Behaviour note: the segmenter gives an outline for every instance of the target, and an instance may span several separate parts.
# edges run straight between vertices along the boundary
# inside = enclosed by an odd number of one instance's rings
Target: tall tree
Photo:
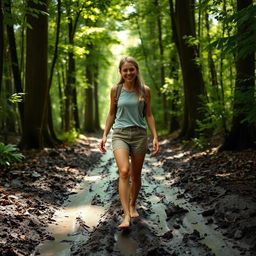
[[[1,93],[3,73],[3,69],[4,55],[4,37],[3,16],[4,18],[3,13],[3,0],[0,0],[0,93]]]
[[[99,108],[98,97],[99,97],[98,92],[98,80],[99,70],[99,66],[97,62],[95,65],[94,71],[94,75],[93,79],[94,81],[94,128],[97,130],[101,129],[100,128],[99,112]]]
[[[175,10],[174,8],[173,1],[169,0],[169,3],[172,20],[172,25],[176,47],[177,47],[179,55],[182,71],[183,82],[184,86],[184,118],[183,127],[180,136],[188,138],[194,137],[196,134],[197,124],[197,120],[202,120],[203,118],[202,108],[204,105],[202,97],[204,96],[204,83],[201,69],[200,65],[195,61],[198,56],[198,51],[196,45],[188,43],[188,39],[195,38],[195,33],[194,0],[180,0],[175,2]]]
[[[56,136],[53,124],[52,108],[50,95],[50,91],[52,83],[54,71],[58,56],[59,41],[60,31],[61,11],[61,0],[57,0],[57,9],[56,28],[55,43],[54,47],[54,51],[53,55],[52,64],[50,68],[50,72],[48,82],[48,102],[46,111],[45,115],[44,126],[44,132],[49,139],[47,144],[53,144],[56,142],[60,142]],[[48,134],[51,136],[47,136]]]
[[[13,25],[11,24],[7,24],[7,33],[10,52],[12,70],[15,88],[16,92],[19,93],[23,93],[22,85],[21,76],[18,59],[16,43],[15,35]],[[9,18],[12,18],[11,4],[11,0],[6,0],[4,4],[4,9]],[[24,106],[23,102],[20,102],[18,106],[21,120],[23,123],[24,113]]]
[[[252,36],[255,31],[255,15],[248,15],[246,19],[238,19],[237,24],[237,43],[236,66],[236,78],[234,94],[233,117],[231,130],[224,143],[222,149],[244,149],[250,147],[255,147],[255,140],[256,136],[255,129],[255,125],[250,122],[246,119],[248,114],[248,113],[255,104],[254,94],[255,92],[255,54],[254,50],[245,55],[242,54],[246,46],[244,42],[248,37]],[[239,12],[253,4],[253,0],[237,0],[237,11]]]
[[[160,87],[162,87],[165,83],[165,68],[164,64],[165,60],[164,56],[163,37],[161,19],[162,21],[161,7],[158,0],[154,0],[154,4],[156,8],[157,16],[156,14],[158,33],[158,42],[160,57],[160,79],[161,83]],[[170,119],[168,113],[168,102],[165,94],[162,94],[163,106],[163,111],[164,113],[163,117],[165,124],[166,122],[167,127],[169,127],[169,123]]]
[[[70,2],[66,3],[66,8],[68,24],[68,42],[69,46],[68,51],[68,61],[67,76],[65,88],[64,92],[65,94],[65,129],[68,133],[72,127],[72,119],[73,117],[75,129],[79,129],[80,124],[79,119],[77,102],[76,79],[76,62],[74,50],[75,44],[74,40],[78,25],[79,19],[85,7],[83,2],[78,1]]]
[[[86,73],[87,87],[85,90],[85,117],[84,130],[87,132],[91,132],[95,131],[94,122],[94,89],[93,91],[94,83],[94,75],[93,54],[94,46],[92,45],[88,45],[89,53],[86,58],[87,58],[86,63]]]
[[[34,13],[27,13],[27,22],[32,26],[27,28],[26,41],[26,81],[24,119],[22,146],[26,148],[42,148],[44,139],[42,131],[43,127],[44,115],[48,100],[48,80],[47,71],[48,53],[47,49],[48,43],[48,21],[47,8],[48,4],[47,0],[43,0],[39,2],[36,2],[32,0],[28,0],[28,9]]]

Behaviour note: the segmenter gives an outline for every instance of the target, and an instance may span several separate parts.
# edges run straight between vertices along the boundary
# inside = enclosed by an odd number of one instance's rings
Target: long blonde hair
[[[145,89],[143,80],[140,75],[139,67],[138,63],[135,59],[135,58],[130,56],[126,56],[121,59],[119,65],[119,71],[121,74],[121,69],[124,63],[127,62],[128,62],[134,65],[138,73],[138,74],[135,79],[134,88],[137,95],[139,101],[144,101],[146,100]],[[121,75],[119,82],[116,84],[122,84],[125,82],[122,76]]]

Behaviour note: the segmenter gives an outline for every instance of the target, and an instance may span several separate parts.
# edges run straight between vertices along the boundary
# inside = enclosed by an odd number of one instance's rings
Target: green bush
[[[63,142],[71,146],[72,145],[74,145],[80,134],[79,131],[77,131],[74,127],[70,132],[66,132],[60,135],[59,138],[60,140],[65,141]]]
[[[0,142],[0,166],[11,166],[9,165],[13,162],[18,162],[22,161],[23,158],[24,160],[24,155],[20,153],[17,153],[18,149],[15,145],[9,144],[5,145],[5,144]]]

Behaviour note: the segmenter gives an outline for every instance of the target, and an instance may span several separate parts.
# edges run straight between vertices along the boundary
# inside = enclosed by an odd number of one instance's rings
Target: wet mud
[[[39,169],[34,170],[42,176],[33,179],[29,176],[25,184],[21,179],[23,187],[16,190],[11,185],[1,188],[1,200],[8,200],[14,202],[11,195],[16,195],[18,204],[23,204],[19,209],[15,203],[6,204],[7,208],[1,205],[0,217],[1,225],[5,228],[0,232],[1,240],[1,255],[41,255],[45,256],[84,255],[112,255],[137,256],[171,255],[218,256],[255,255],[256,219],[255,176],[255,152],[233,152],[226,153],[200,152],[183,146],[176,141],[161,139],[161,150],[157,157],[151,157],[147,155],[142,173],[142,186],[137,205],[140,216],[132,219],[130,228],[123,230],[116,228],[121,221],[122,214],[118,191],[118,175],[112,152],[108,149],[107,154],[99,155],[96,146],[100,139],[94,138],[80,141],[77,147],[65,149],[61,152],[47,151],[46,155],[50,156],[51,161],[59,161],[60,167],[56,168],[56,162],[49,166],[47,160],[42,168],[48,170],[40,173]],[[44,188],[44,193],[32,192],[20,192],[28,186],[35,186],[39,192]],[[51,168],[55,168],[53,174],[46,174]],[[39,166],[39,160],[34,162],[35,168]],[[24,195],[31,198],[23,199]],[[16,240],[12,237],[16,235]],[[56,175],[59,179],[55,180]]]
[[[55,149],[46,149],[42,152],[32,151],[22,153],[26,156],[24,163],[14,165],[10,168],[0,168],[0,256],[11,255],[31,255],[35,248],[41,241],[54,239],[51,234],[47,229],[48,225],[56,222],[52,217],[56,211],[60,208],[69,195],[73,193],[72,189],[82,182],[86,172],[100,161],[101,155],[96,148],[97,138],[93,137],[82,137],[75,147],[62,146]]]

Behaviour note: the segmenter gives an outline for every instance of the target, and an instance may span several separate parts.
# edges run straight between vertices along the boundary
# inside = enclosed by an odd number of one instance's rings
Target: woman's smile
[[[124,80],[128,82],[132,82],[136,77],[138,73],[137,69],[136,68],[133,64],[129,62],[125,62],[122,67],[120,72],[122,77],[123,77]]]

